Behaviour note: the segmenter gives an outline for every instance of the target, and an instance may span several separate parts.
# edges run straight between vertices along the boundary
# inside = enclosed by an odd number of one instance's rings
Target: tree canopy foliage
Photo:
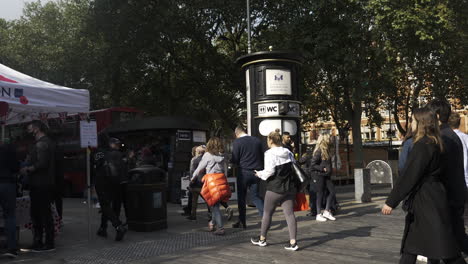
[[[43,4],[39,1],[27,4],[22,17],[12,21],[0,20],[0,62],[31,75],[52,82],[76,88],[82,88],[91,90],[93,109],[120,105],[134,106],[155,115],[188,115],[211,123],[214,129],[231,128],[245,117],[245,91],[240,70],[233,60],[247,52],[246,5],[245,1],[211,0],[62,0]],[[357,156],[356,166],[362,163],[360,129],[362,112],[366,113],[372,126],[381,126],[383,120],[378,109],[391,109],[399,129],[403,134],[406,128],[400,120],[407,120],[409,112],[425,98],[448,97],[464,105],[468,104],[467,77],[468,63],[467,0],[426,1],[422,0],[285,0],[275,1],[259,0],[251,1],[252,41],[254,51],[267,50],[270,45],[277,49],[297,50],[305,56],[304,75],[305,92],[304,109],[304,122],[331,117],[341,131],[352,128]]]

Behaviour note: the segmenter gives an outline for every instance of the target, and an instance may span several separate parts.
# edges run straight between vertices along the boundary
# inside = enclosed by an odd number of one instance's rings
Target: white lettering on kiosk
[[[279,104],[277,103],[264,103],[262,104],[258,104],[258,116],[264,117],[273,116],[278,116],[279,114]],[[298,116],[299,114],[299,104],[295,103],[289,103],[289,110],[287,114],[285,115],[290,116]]]

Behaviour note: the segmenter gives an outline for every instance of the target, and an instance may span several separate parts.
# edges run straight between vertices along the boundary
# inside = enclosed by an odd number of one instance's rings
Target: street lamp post
[[[250,55],[251,51],[251,33],[250,16],[250,2],[251,1],[247,0],[247,26],[248,40],[247,38],[248,44],[248,52]]]

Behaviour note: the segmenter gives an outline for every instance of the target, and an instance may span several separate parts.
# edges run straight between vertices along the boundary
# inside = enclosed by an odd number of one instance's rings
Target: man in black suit
[[[466,197],[467,188],[465,182],[464,173],[463,150],[462,143],[457,135],[450,127],[448,123],[451,111],[451,106],[446,100],[435,99],[428,103],[427,107],[437,114],[440,124],[440,128],[444,149],[441,156],[442,181],[447,191],[448,198],[452,220],[454,235],[461,250],[466,254],[468,253],[468,242],[466,238],[464,222],[464,208]]]
[[[258,211],[260,216],[263,216],[263,200],[259,194],[259,178],[254,175],[254,170],[263,170],[263,149],[261,141],[258,138],[247,135],[245,130],[242,126],[238,126],[235,130],[236,139],[233,143],[232,159],[231,162],[237,166],[237,177],[238,199],[239,221],[232,226],[235,228],[246,228],[246,199],[247,189],[249,188],[252,196],[252,200]]]

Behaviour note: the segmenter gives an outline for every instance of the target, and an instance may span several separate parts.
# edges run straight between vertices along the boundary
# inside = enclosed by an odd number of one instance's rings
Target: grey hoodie
[[[225,173],[225,159],[223,155],[222,154],[216,155],[214,155],[208,152],[206,152],[203,156],[192,176],[192,181],[196,176],[200,180],[202,179],[205,174],[218,173]]]

